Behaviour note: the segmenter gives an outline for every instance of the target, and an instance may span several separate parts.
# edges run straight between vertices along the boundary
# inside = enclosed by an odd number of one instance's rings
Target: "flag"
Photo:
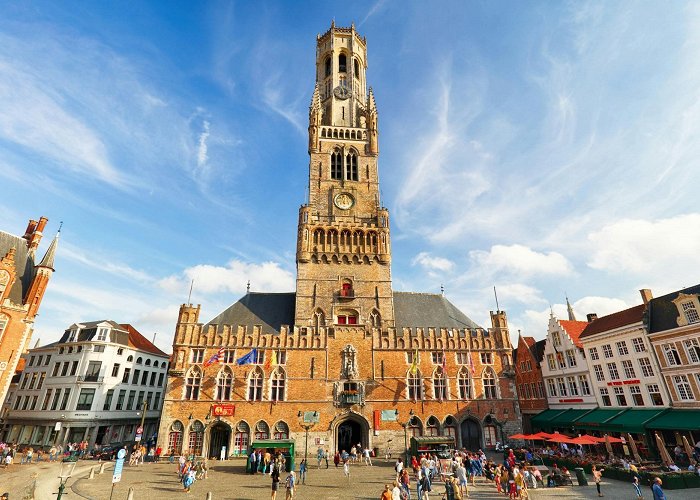
[[[418,368],[418,350],[416,349],[413,356],[413,361],[411,365],[409,370],[412,375],[416,375]]]
[[[270,357],[266,360],[265,365],[264,364],[265,369],[269,369],[274,366],[277,366],[277,359],[276,352],[277,351],[273,350]]]
[[[446,357],[445,352],[443,349],[442,356],[442,367],[443,373],[446,377]]]
[[[216,353],[205,362],[203,366],[205,368],[213,364],[218,363],[223,359],[225,350],[223,346],[222,346]]]
[[[253,348],[250,352],[241,357],[236,360],[236,364],[239,365],[253,364],[256,362],[257,356],[257,349]]]
[[[475,373],[475,368],[471,354],[471,351],[469,351],[468,354],[468,361],[471,373],[472,373],[472,377]]]

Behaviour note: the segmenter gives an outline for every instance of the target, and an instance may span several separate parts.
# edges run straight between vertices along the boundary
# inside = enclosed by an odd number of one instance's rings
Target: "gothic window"
[[[352,151],[346,155],[346,162],[345,169],[346,167],[345,176],[345,180],[358,181],[358,170],[357,157],[356,152]]]
[[[325,77],[329,77],[331,75],[331,71],[332,63],[331,57],[327,57],[325,61]]]
[[[322,310],[318,309],[314,314],[313,319],[313,325],[315,329],[317,334],[318,334],[320,328],[324,326],[325,326],[325,315]]]
[[[168,440],[168,449],[173,450],[175,454],[180,454],[182,450],[182,442],[183,432],[184,428],[182,423],[177,420],[171,425]]]
[[[232,374],[229,368],[226,367],[220,371],[217,381],[217,395],[216,399],[222,401],[229,401],[231,398],[232,381],[233,379]]]
[[[248,424],[244,421],[240,421],[236,427],[234,438],[234,446],[233,455],[242,455],[247,453],[250,430]]]
[[[456,439],[457,422],[456,422],[455,418],[451,416],[446,416],[444,423],[444,428],[443,426],[445,436],[450,436]]]
[[[483,377],[484,397],[487,399],[498,399],[497,380],[495,374],[491,368],[484,371]]]
[[[275,424],[274,429],[273,439],[278,440],[283,440],[289,438],[289,430],[288,426],[285,422],[281,421]]]
[[[380,314],[377,310],[373,310],[370,314],[369,318],[370,322],[371,327],[377,328],[381,327],[381,316]]]
[[[342,156],[339,149],[335,148],[331,155],[331,179],[340,180],[342,179]]]
[[[445,376],[443,371],[441,367],[437,367],[435,371],[433,377],[433,395],[434,399],[441,400],[447,399],[447,384]]]
[[[204,425],[197,419],[192,425],[189,434],[189,443],[188,449],[190,450],[190,454],[197,456],[202,456],[202,449],[204,430]]]
[[[255,427],[255,434],[254,436],[256,440],[260,440],[269,439],[269,428],[268,424],[264,421],[259,421]]]
[[[260,367],[256,367],[251,373],[249,378],[248,397],[247,399],[250,401],[262,401],[263,379],[263,373]]]
[[[360,75],[359,66],[359,61],[356,59],[354,59],[354,76],[359,79]]]
[[[198,400],[199,393],[201,381],[201,373],[198,367],[193,367],[188,373],[186,379],[184,400]]]
[[[467,400],[472,399],[472,386],[468,371],[466,367],[462,367],[458,373],[458,377],[459,397],[463,400]]]
[[[1,314],[0,315],[0,339],[2,339],[5,330],[9,321],[9,317],[7,315]]]
[[[279,367],[272,373],[271,380],[271,392],[270,401],[284,401],[285,397],[285,383],[286,379],[284,370]]]
[[[422,436],[422,424],[419,418],[413,415],[410,420],[408,426],[408,435],[412,437],[418,437]]]
[[[407,386],[408,390],[407,399],[412,400],[417,400],[422,399],[422,379],[421,375],[420,370],[416,370],[414,374],[409,371],[407,378]]]
[[[345,54],[340,54],[338,59],[339,67],[339,69],[338,67],[339,72],[345,73],[347,69],[347,59]]]
[[[439,436],[439,422],[436,417],[432,416],[428,420],[426,426],[426,436]]]

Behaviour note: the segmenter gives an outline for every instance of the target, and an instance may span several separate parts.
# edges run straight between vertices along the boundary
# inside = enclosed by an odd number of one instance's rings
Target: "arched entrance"
[[[223,457],[224,459],[228,458],[230,452],[229,447],[231,431],[230,427],[225,422],[218,422],[212,426],[210,433],[209,458],[221,458],[222,454],[222,448],[226,447]]]
[[[364,447],[369,445],[369,425],[367,421],[357,414],[352,413],[347,415],[339,421],[335,428],[335,440],[336,450],[341,452],[344,450],[350,453],[350,449],[358,444]]]
[[[461,443],[463,448],[472,451],[476,451],[481,448],[481,429],[479,423],[472,419],[465,419],[460,425]]]

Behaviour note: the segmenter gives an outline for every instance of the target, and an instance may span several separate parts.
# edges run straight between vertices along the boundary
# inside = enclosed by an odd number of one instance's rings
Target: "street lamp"
[[[408,420],[403,423],[400,423],[404,430],[404,443],[405,447],[404,460],[404,467],[408,467],[408,449],[407,432],[407,428],[410,424],[413,418],[414,414],[413,408],[409,410],[409,416]],[[398,421],[398,414],[399,414],[398,410],[394,410]]]
[[[57,500],[61,499],[68,479],[71,477],[77,462],[76,460],[64,459],[61,463],[61,471],[59,476],[60,482],[57,495]]]
[[[316,411],[313,412],[313,417],[311,422],[304,422],[304,413],[301,411],[299,411],[297,416],[299,417],[300,425],[304,428],[305,432],[305,447],[304,460],[308,467],[307,457],[308,451],[308,435],[309,429],[315,425],[315,420],[319,413]]]

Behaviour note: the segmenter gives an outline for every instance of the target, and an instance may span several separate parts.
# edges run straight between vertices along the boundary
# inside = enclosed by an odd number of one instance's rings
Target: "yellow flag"
[[[272,366],[277,366],[278,364],[277,359],[277,355],[275,350],[273,350],[271,356],[270,361]]]
[[[416,349],[413,356],[413,361],[411,365],[409,370],[412,375],[416,375],[416,374],[418,370],[418,350]]]

